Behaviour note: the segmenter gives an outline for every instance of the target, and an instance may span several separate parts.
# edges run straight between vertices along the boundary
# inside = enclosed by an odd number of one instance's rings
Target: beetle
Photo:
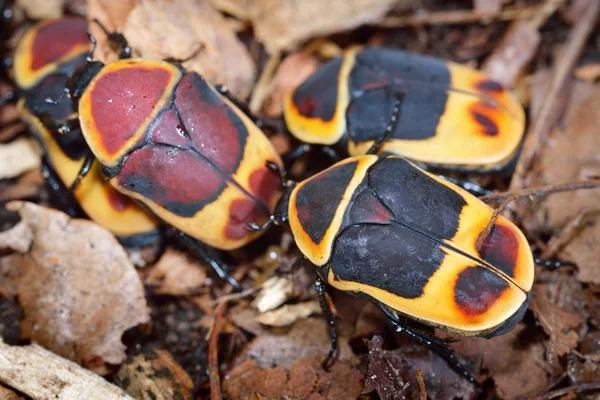
[[[288,188],[270,222],[276,224],[288,221],[295,241],[304,258],[317,267],[317,287],[321,305],[331,327],[332,345],[323,365],[332,359],[336,346],[335,324],[325,296],[325,285],[369,299],[381,308],[398,331],[432,348],[469,379],[475,381],[442,342],[407,326],[406,320],[464,335],[490,337],[508,332],[520,321],[527,309],[534,277],[534,260],[526,238],[516,226],[473,195],[457,186],[420,168],[412,162],[399,156],[366,154],[345,159],[325,170],[297,184],[288,181]],[[252,225],[255,230],[265,226]]]
[[[17,111],[44,150],[43,171],[51,189],[60,200],[70,195],[67,190],[75,181],[89,151],[78,124],[69,124],[58,127],[56,122],[66,119],[77,113],[77,105],[70,97],[61,97],[59,101],[51,103],[44,99],[59,97],[63,92],[66,83],[78,70],[86,66],[91,44],[87,35],[87,20],[76,17],[64,17],[42,21],[29,30],[20,41],[14,54],[13,75],[18,91]],[[85,215],[110,231],[126,246],[140,246],[152,243],[159,238],[158,221],[127,197],[112,188],[101,176],[99,163],[93,163],[89,174],[72,192],[74,199],[65,203],[71,216]]]
[[[386,140],[379,152],[400,155],[424,166],[463,171],[485,172],[502,169],[514,158],[524,134],[525,120],[523,107],[513,95],[501,85],[476,70],[437,58],[384,48],[367,47],[349,50],[343,56],[335,58],[326,63],[284,99],[284,116],[287,127],[291,134],[304,143],[332,146],[342,157],[366,154],[377,141]],[[383,139],[381,135],[395,107],[400,107],[399,122]]]

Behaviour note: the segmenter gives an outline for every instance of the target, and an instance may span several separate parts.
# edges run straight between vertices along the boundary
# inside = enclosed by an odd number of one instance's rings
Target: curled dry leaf
[[[63,13],[63,0],[16,0],[15,6],[23,9],[28,18],[38,20],[60,17]]]
[[[265,115],[272,117],[278,117],[282,115],[283,109],[283,101],[286,95],[290,93],[314,72],[320,64],[317,58],[312,54],[305,52],[296,52],[286,57],[279,66],[271,83],[271,92],[264,107]]]
[[[138,0],[87,0],[87,16],[89,21],[96,19],[104,25],[109,32],[122,32],[125,26],[128,15],[136,4]],[[108,42],[105,34],[97,24],[90,24],[89,29],[90,33],[94,36],[97,42],[97,47],[94,53],[94,58],[104,63],[116,61],[118,56]]]
[[[285,396],[296,398],[325,399],[348,399],[357,398],[364,387],[364,373],[359,370],[359,360],[353,355],[345,337],[340,342],[339,358],[328,373],[321,368],[321,363],[329,347],[330,340],[326,323],[322,320],[310,319],[296,322],[289,333],[281,334],[265,334],[258,337],[249,344],[247,350],[237,362],[237,366],[228,374],[223,383],[223,390],[230,398],[241,399],[251,399],[256,391],[269,398],[281,398]]]
[[[544,184],[554,184],[581,181],[596,176],[600,176],[600,137],[597,130],[600,125],[600,115],[598,111],[600,104],[600,86],[576,81],[571,92],[570,102],[564,120],[563,129],[557,128],[551,132],[551,142],[542,148],[541,165]],[[575,262],[579,270],[578,277],[582,282],[600,284],[600,222],[597,217],[587,225],[566,245],[561,253],[561,257]],[[596,211],[600,210],[600,189],[578,191],[553,195],[547,198],[544,203],[550,226],[557,230],[566,225],[582,210]]]
[[[261,292],[258,294],[253,302],[253,306],[261,313],[273,310],[280,306],[294,295],[294,282],[287,277],[274,276],[263,283]]]
[[[14,141],[6,144],[0,144],[0,179],[14,178],[29,170],[39,167],[41,161],[40,152],[32,139],[18,139]]]
[[[34,399],[76,400],[80,399],[93,400],[134,400],[130,396],[101,377],[37,345],[21,346],[9,346],[0,341],[0,381]]]
[[[173,358],[169,352],[161,350],[156,350],[148,354],[141,354],[124,364],[117,373],[115,379],[115,383],[133,397],[139,399],[170,400],[182,400],[191,399],[194,385],[189,376]]]
[[[98,371],[104,371],[104,363],[119,364],[125,359],[125,347],[121,341],[121,336],[127,329],[149,321],[149,312],[140,280],[123,249],[108,231],[87,220],[71,220],[66,214],[30,203],[12,202],[7,205],[8,209],[19,212],[22,219],[15,227],[3,234],[5,239],[12,235],[23,235],[25,225],[30,231],[32,238],[28,251],[24,252],[22,245],[12,248],[20,254],[13,258],[13,268],[19,273],[16,282],[19,300],[25,316],[22,322],[22,335],[58,354],[88,367],[96,367]],[[0,245],[5,247],[11,244],[10,240]]]
[[[144,280],[147,285],[153,288],[153,293],[178,296],[181,295],[189,295],[197,292],[200,287],[204,286],[207,275],[203,265],[199,261],[180,251],[169,249],[164,253],[160,259],[150,270]]]
[[[257,39],[265,45],[269,53],[274,54],[280,51],[291,50],[307,39],[352,29],[361,25],[379,22],[397,4],[398,0],[318,0],[288,1],[282,2],[278,0],[211,0],[217,7],[242,19],[249,20],[253,25]]]
[[[477,393],[476,388],[452,369],[448,365],[443,359],[424,347],[412,344],[404,345],[393,351],[382,350],[383,341],[380,336],[375,336],[368,344],[369,349],[368,360],[367,384],[376,390],[382,400],[393,400],[406,398],[413,399],[419,399],[422,393],[417,377],[417,370],[422,371],[428,398],[435,399],[475,399]]]
[[[321,313],[321,309],[318,300],[314,300],[291,305],[285,305],[277,309],[263,313],[258,316],[258,322],[265,325],[282,327],[290,325],[298,320],[307,318],[312,315]]]
[[[131,45],[142,57],[160,59],[174,59],[182,62],[187,69],[199,73],[212,84],[225,84],[234,95],[244,98],[250,94],[255,78],[255,66],[249,53],[225,19],[207,0],[181,0],[177,1],[157,0],[140,0],[129,16],[124,32]]]

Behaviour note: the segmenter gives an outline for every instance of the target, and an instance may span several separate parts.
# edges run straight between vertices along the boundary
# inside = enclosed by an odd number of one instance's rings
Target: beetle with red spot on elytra
[[[80,70],[67,82],[62,95],[47,102],[56,104],[66,98],[77,102],[77,117],[70,122],[79,125],[88,150],[81,168],[71,186],[73,191],[84,181],[90,164],[99,161],[101,173],[115,190],[135,200],[173,230],[178,238],[211,266],[219,276],[240,290],[240,285],[213,254],[211,249],[228,250],[236,249],[256,239],[262,233],[246,230],[247,224],[254,221],[267,221],[282,192],[279,177],[266,166],[267,162],[281,166],[281,160],[264,134],[234,103],[198,75],[172,62],[129,58],[131,51],[124,37],[116,33],[109,33],[102,27],[113,44],[117,46],[121,60],[105,65],[89,58],[86,67]]]

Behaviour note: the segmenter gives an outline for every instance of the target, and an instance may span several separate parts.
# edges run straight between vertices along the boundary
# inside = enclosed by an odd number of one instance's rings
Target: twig
[[[535,15],[539,12],[540,6],[536,5],[535,6],[515,7],[508,7],[495,14],[478,14],[471,10],[447,11],[434,12],[425,14],[415,14],[404,16],[389,16],[376,25],[382,28],[395,28],[409,26],[434,25],[454,24],[475,23],[488,23],[492,21],[504,21],[525,18],[529,18]]]
[[[593,210],[583,209],[562,229],[560,234],[552,238],[548,243],[548,245],[544,251],[540,254],[540,258],[545,259],[553,258],[559,250],[569,243],[582,228],[589,223],[591,219],[599,215],[600,215],[600,210],[598,209]]]
[[[597,22],[598,14],[600,7],[600,1],[590,1],[587,11],[571,31],[564,47],[565,49],[553,71],[550,87],[536,119],[526,140],[520,157],[517,163],[510,185],[510,190],[515,190],[527,186],[525,179],[530,170],[540,145],[546,142],[546,138],[552,126],[552,117],[556,112],[555,108],[556,100],[567,79],[570,75],[588,37]]]
[[[222,394],[219,370],[218,353],[218,338],[223,320],[223,316],[227,308],[227,302],[222,302],[215,308],[213,323],[209,332],[208,349],[208,354],[209,374],[211,393],[211,400],[222,400]],[[232,275],[237,281],[241,281],[250,268],[250,264],[241,264]],[[226,296],[230,295],[233,289],[232,285],[227,285],[223,290],[221,294],[222,296]]]
[[[420,400],[427,400],[427,389],[424,380],[423,372],[421,369],[417,369],[416,372],[416,376],[419,387],[420,394],[419,396]]]
[[[556,398],[561,397],[570,393],[577,393],[593,391],[600,391],[600,382],[595,382],[593,383],[586,383],[575,385],[560,389],[554,390],[543,395],[538,397],[538,400],[548,400]]]
[[[482,247],[484,242],[487,238],[491,231],[496,221],[499,216],[504,210],[508,205],[508,204],[514,200],[515,196],[508,196],[501,204],[501,205],[494,210],[493,214],[488,223],[484,229],[479,236],[476,242],[475,247],[479,252]]]
[[[260,110],[266,97],[271,90],[271,83],[276,70],[280,63],[281,59],[281,53],[278,52],[270,56],[254,89],[249,104],[249,109],[255,116]]]
[[[541,186],[536,188],[515,190],[491,194],[480,197],[481,200],[486,202],[495,200],[496,201],[503,200],[510,197],[518,198],[530,196],[543,196],[555,193],[586,189],[600,188],[600,179],[593,179],[586,181],[563,184]]]

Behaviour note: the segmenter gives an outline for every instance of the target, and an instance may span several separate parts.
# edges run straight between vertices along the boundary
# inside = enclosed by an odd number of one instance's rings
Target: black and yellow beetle
[[[501,216],[494,216],[494,210],[473,195],[451,183],[421,169],[409,161],[398,156],[363,155],[345,159],[322,172],[295,185],[291,183],[271,222],[280,223],[288,220],[296,243],[304,257],[316,266],[320,280],[317,285],[324,313],[329,317],[334,340],[335,334],[331,313],[324,298],[324,282],[337,289],[365,297],[381,307],[397,330],[432,347],[472,380],[450,351],[436,339],[425,337],[402,323],[403,319],[415,320],[426,325],[465,335],[490,337],[510,331],[523,316],[526,311],[534,278],[534,261],[527,241],[523,234],[513,223]],[[331,360],[335,347],[335,339],[325,363]]]
[[[344,56],[330,60],[284,99],[284,116],[288,130],[302,142],[331,146],[343,157],[365,154],[382,135],[395,108],[399,107],[398,122],[387,136],[380,152],[399,155],[423,165],[447,169],[483,172],[500,169],[514,158],[523,137],[525,124],[524,111],[517,99],[501,85],[473,69],[432,57],[388,49],[372,47],[347,51]]]
[[[54,124],[77,113],[77,104],[67,97],[61,97],[66,83],[79,69],[85,66],[91,44],[87,35],[87,20],[75,17],[65,17],[44,21],[31,28],[19,42],[14,55],[13,75],[18,91],[17,109],[21,118],[25,121],[44,151],[44,174],[51,188],[61,200],[69,196],[68,189],[75,180],[83,164],[88,148],[78,124],[57,128]],[[158,222],[140,207],[110,186],[101,176],[99,163],[94,163],[85,179],[72,192],[75,202],[64,202],[72,215],[77,216],[81,210],[90,218],[116,235],[123,244],[130,246],[141,246],[155,241],[159,237]],[[60,97],[59,101],[51,104],[44,99]]]

